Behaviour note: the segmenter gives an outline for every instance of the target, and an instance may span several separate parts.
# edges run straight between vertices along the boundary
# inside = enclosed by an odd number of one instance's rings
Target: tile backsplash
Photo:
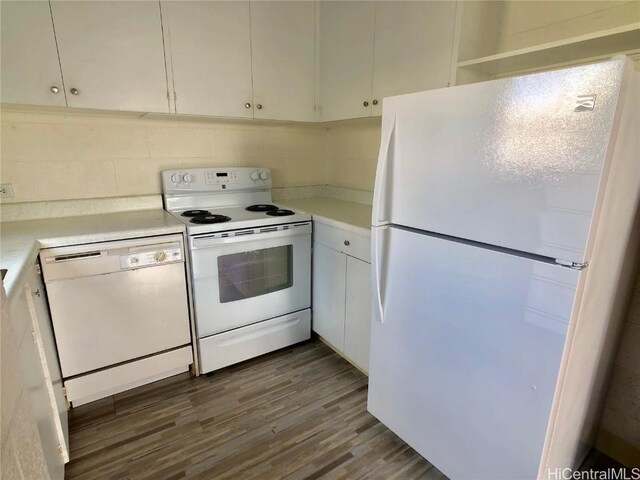
[[[25,202],[152,194],[161,193],[159,172],[164,169],[210,166],[264,166],[272,169],[274,187],[324,185],[328,181],[326,154],[327,128],[319,125],[255,122],[242,122],[231,120],[192,120],[112,114],[89,114],[64,111],[37,111],[3,108],[0,132],[1,182],[12,184],[15,197],[2,202]]]

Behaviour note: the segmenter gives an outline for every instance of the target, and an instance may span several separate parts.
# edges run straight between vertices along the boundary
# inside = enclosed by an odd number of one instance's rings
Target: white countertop
[[[19,284],[23,274],[34,263],[41,248],[45,248],[74,245],[183,232],[186,227],[162,209],[145,210],[91,215],[4,223],[0,224],[0,267],[8,271],[3,283],[8,297],[11,298],[14,288]]]
[[[372,206],[332,198],[320,197],[318,198],[311,198],[287,200],[279,200],[277,204],[299,211],[311,214],[314,221],[327,224],[334,227],[350,231],[354,233],[366,236],[370,236]]]
[[[151,209],[146,210],[13,222],[0,223],[0,267],[9,270],[3,282],[9,299],[20,281],[25,270],[35,262],[40,249],[174,233],[183,233],[185,226],[162,209]],[[371,206],[332,198],[320,197],[303,199],[283,200],[276,203],[311,215],[315,221],[366,236],[370,236]]]

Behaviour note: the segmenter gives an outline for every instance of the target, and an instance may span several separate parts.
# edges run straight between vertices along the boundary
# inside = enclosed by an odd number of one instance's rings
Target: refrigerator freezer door
[[[373,225],[392,223],[576,262],[585,262],[585,248],[613,124],[624,63],[623,59],[597,64],[384,99],[382,140],[376,182]]]
[[[384,323],[375,307],[372,326],[368,410],[450,478],[522,479],[535,478],[540,460],[565,339],[580,272],[546,263],[390,227],[384,233],[385,262],[381,265],[381,299]]]

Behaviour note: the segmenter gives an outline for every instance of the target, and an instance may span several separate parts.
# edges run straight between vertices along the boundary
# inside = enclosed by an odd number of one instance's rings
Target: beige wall
[[[634,1],[505,1],[498,43],[498,51],[508,51],[560,40],[593,32],[617,27],[640,21],[640,2]]]
[[[328,175],[327,175],[328,184],[349,188],[368,191],[373,191],[380,140],[381,124],[381,117],[332,123],[328,128],[325,140]]]
[[[525,1],[464,1],[462,28],[459,46],[459,61],[525,48],[631,24],[640,21],[640,0],[610,1]]]
[[[2,199],[7,203],[137,195],[161,193],[159,172],[163,169],[209,166],[263,166],[271,168],[275,187],[319,185],[327,184],[367,191],[373,190],[380,137],[380,117],[322,125],[258,123],[219,120],[195,121],[158,118],[144,118],[114,114],[73,114],[57,111],[6,110],[2,111],[0,131],[0,176],[2,183],[12,183],[15,195],[14,199]]]
[[[272,168],[274,187],[327,184],[324,137],[326,128],[315,125],[236,122],[220,120],[192,121],[158,118],[145,118],[113,114],[72,114],[64,112],[36,112],[4,109],[2,113],[0,132],[0,175],[2,183],[12,183],[15,195],[14,199],[3,199],[3,203],[103,197],[160,193],[161,187],[158,173],[163,169],[205,166],[263,166]]]
[[[611,455],[618,454],[616,445],[620,439],[635,448],[636,460],[640,458],[640,275],[636,282],[629,313],[624,327],[604,410],[601,424],[601,428],[613,436],[612,440],[609,435],[604,436],[605,445],[601,445],[603,449],[612,449]],[[612,445],[606,445],[608,439]]]

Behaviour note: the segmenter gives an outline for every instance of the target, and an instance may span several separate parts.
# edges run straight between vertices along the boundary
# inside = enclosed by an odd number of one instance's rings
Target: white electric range
[[[312,227],[310,215],[281,208],[271,203],[271,181],[269,169],[234,167],[230,168],[202,168],[162,171],[165,209],[187,226],[188,243],[200,371],[206,373],[310,338],[311,238]]]

